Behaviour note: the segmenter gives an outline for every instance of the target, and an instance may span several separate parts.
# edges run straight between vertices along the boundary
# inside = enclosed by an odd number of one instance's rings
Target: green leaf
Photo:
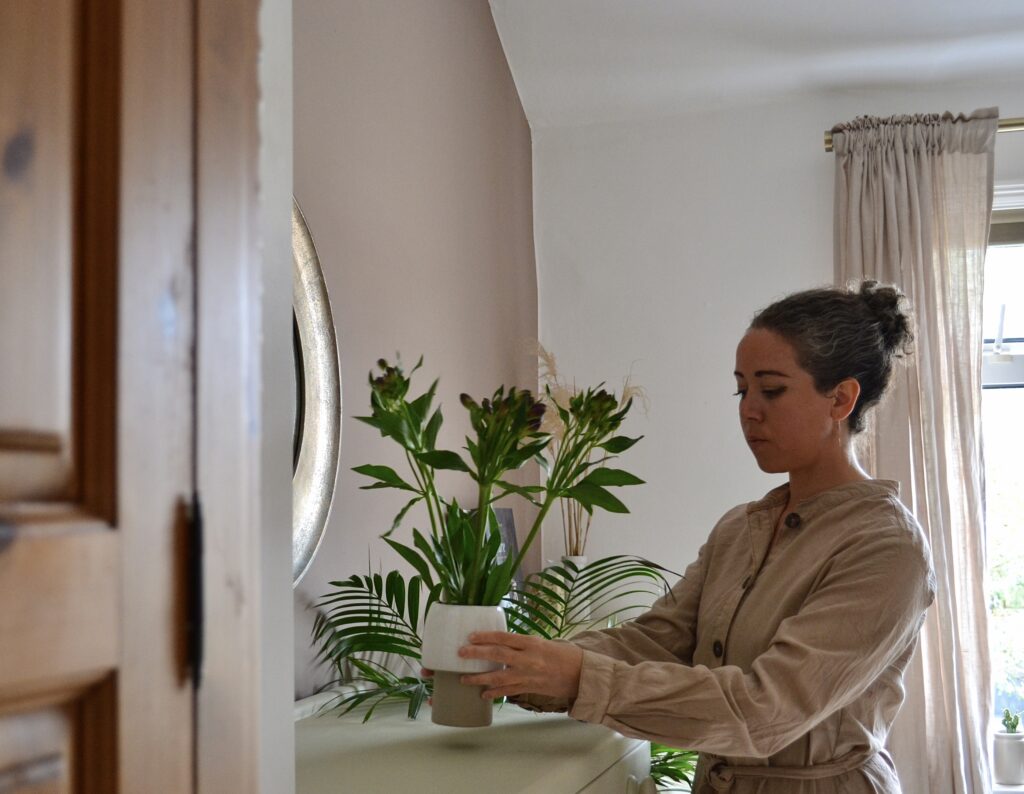
[[[468,467],[459,455],[453,451],[443,450],[431,450],[424,452],[416,453],[416,458],[427,465],[437,470],[452,470],[466,472],[470,471]]]
[[[594,507],[599,507],[614,513],[629,513],[628,509],[623,502],[602,487],[582,481],[566,492],[566,497],[577,500],[586,509]]]
[[[612,454],[619,454],[627,450],[644,437],[631,438],[624,436],[616,436],[605,442],[596,446]]]
[[[621,469],[605,468],[599,468],[591,471],[581,482],[597,486],[623,486],[644,484],[644,481],[632,474]]]
[[[515,492],[525,496],[542,493],[546,490],[543,486],[535,485],[526,485],[522,486],[514,484],[504,480],[499,480],[495,483],[511,492]]]
[[[390,467],[381,465],[362,465],[352,468],[354,472],[367,476],[379,481],[386,486],[416,492],[420,491],[405,481]],[[364,489],[370,489],[381,486],[377,485],[372,485],[370,486],[363,486]]]
[[[440,406],[432,415],[426,427],[424,434],[424,445],[427,450],[433,450],[436,444],[436,440],[443,420]]]
[[[504,492],[499,494],[495,497],[495,502],[509,493],[515,493],[525,498],[536,506],[540,506],[541,502],[534,497],[534,494],[541,493],[545,490],[542,486],[519,486],[499,479],[496,484],[504,489]]]
[[[405,516],[412,507],[424,498],[423,496],[416,496],[407,503],[395,517],[389,530],[382,537],[386,538],[398,527]]]
[[[422,395],[409,404],[409,410],[412,415],[414,423],[419,426],[423,424],[424,419],[436,392],[438,380],[435,380],[428,390]]]
[[[504,468],[506,471],[511,470],[515,470],[519,468],[528,461],[537,457],[549,444],[549,437],[545,436],[542,440],[527,444],[512,452],[507,455],[504,461]]]
[[[391,571],[388,575],[386,581],[387,604],[391,605],[398,614],[405,614],[405,599],[406,593],[404,580],[398,571]]]
[[[408,614],[410,626],[414,632],[418,632],[418,627],[420,611],[420,590],[422,582],[422,578],[418,575],[411,578],[408,584]]]
[[[406,433],[407,424],[402,416],[396,414],[383,412],[376,415],[376,426],[383,437],[389,437],[393,438],[400,443],[403,447],[408,448],[407,431]]]
[[[423,556],[420,552],[401,543],[388,538],[384,539],[405,561],[411,565],[429,586],[433,586],[433,578],[431,574],[428,558]]]

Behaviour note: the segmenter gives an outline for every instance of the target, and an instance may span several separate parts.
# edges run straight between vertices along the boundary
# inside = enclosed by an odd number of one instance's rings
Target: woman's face
[[[814,467],[826,449],[831,449],[836,438],[837,426],[833,413],[834,399],[818,392],[811,375],[799,366],[794,349],[782,336],[766,329],[750,329],[737,346],[735,374],[739,399],[739,415],[743,434],[760,468],[769,473],[801,471]]]

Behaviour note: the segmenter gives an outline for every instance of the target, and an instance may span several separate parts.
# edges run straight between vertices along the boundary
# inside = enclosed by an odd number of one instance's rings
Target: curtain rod
[[[1005,132],[1024,131],[1024,117],[999,119],[997,129],[998,132]],[[826,130],[824,134],[824,143],[826,152],[833,152],[832,135],[832,130]]]

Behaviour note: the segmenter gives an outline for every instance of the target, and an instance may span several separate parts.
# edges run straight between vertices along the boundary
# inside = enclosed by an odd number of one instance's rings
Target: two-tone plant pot
[[[996,783],[1011,785],[1019,785],[1024,784],[1024,733],[1008,733],[1004,731],[994,732],[993,765],[994,779]]]
[[[502,665],[480,660],[460,658],[458,654],[459,648],[467,644],[469,635],[478,631],[507,631],[504,609],[496,606],[469,606],[435,603],[430,609],[424,626],[421,659],[423,667],[434,671],[434,686],[432,700],[432,721],[437,724],[458,727],[485,727],[492,723],[493,702],[481,698],[483,687],[465,685],[459,682],[462,675],[500,669]]]

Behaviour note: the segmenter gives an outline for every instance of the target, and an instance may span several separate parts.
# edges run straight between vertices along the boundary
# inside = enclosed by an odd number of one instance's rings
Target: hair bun
[[[905,295],[897,287],[890,285],[883,285],[873,280],[865,280],[860,284],[859,296],[871,313],[878,324],[886,348],[896,356],[910,353],[913,340],[910,317],[907,308],[908,302]]]

